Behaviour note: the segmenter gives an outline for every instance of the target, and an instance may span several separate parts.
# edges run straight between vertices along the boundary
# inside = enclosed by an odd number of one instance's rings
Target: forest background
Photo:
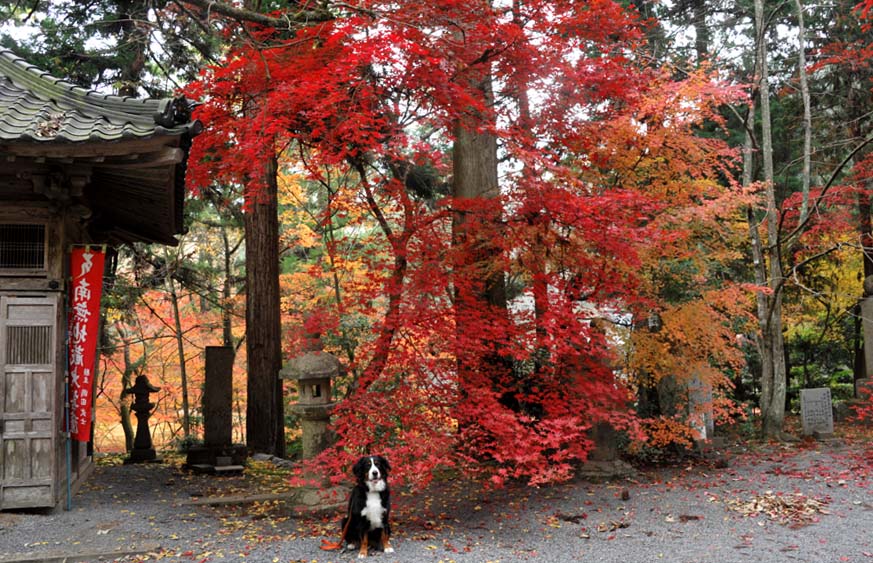
[[[124,246],[105,295],[94,446],[101,451],[129,449],[133,433],[124,391],[141,372],[160,387],[152,434],[161,447],[183,447],[199,439],[204,346],[234,347],[234,437],[254,450],[293,457],[300,441],[293,412],[296,390],[274,378],[283,361],[301,353],[305,335],[316,333],[347,368],[335,386],[337,447],[320,461],[336,473],[361,451],[389,452],[404,478],[426,481],[436,458],[499,482],[514,477],[537,483],[566,478],[591,449],[590,428],[605,422],[624,431],[628,454],[646,455],[691,444],[711,414],[716,425],[742,424],[781,439],[785,415],[798,410],[799,388],[830,387],[838,404],[853,400],[856,380],[866,377],[859,303],[865,278],[873,273],[871,213],[873,55],[868,4],[697,0],[640,2],[516,0],[512,2],[334,2],[119,0],[67,1],[3,0],[2,43],[30,62],[88,88],[136,97],[184,94],[200,104],[194,115],[207,126],[190,151],[186,232],[176,247]],[[700,389],[713,400],[690,400]]]

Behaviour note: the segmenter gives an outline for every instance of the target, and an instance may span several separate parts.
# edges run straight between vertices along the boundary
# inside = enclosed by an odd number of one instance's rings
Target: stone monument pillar
[[[303,354],[289,361],[280,372],[280,377],[297,381],[298,401],[291,409],[300,416],[302,435],[302,459],[312,459],[329,446],[332,441],[328,431],[330,416],[334,406],[331,396],[331,380],[340,374],[342,367],[338,359],[332,354],[323,351],[320,333],[306,334]]]
[[[234,356],[233,348],[228,346],[207,346],[205,350],[205,382],[202,397],[202,404],[204,424],[204,445],[208,447],[226,447],[232,445],[232,396],[233,384],[232,379]]]
[[[229,346],[207,346],[205,350],[205,377],[203,393],[201,399],[204,426],[203,445],[189,446],[186,459],[186,467],[200,473],[233,474],[243,471],[247,453],[245,445],[232,443],[232,414],[234,349]]]

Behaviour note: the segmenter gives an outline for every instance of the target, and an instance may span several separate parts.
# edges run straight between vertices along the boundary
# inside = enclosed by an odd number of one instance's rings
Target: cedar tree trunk
[[[275,155],[268,162],[265,168],[264,188],[257,193],[248,194],[244,220],[246,245],[246,345],[248,366],[246,424],[246,439],[248,448],[253,451],[284,457],[284,413],[281,381],[278,376],[281,365],[281,338],[279,281],[277,177],[278,164]]]
[[[506,291],[502,268],[494,266],[500,252],[491,241],[502,217],[502,211],[496,201],[499,195],[497,160],[497,138],[483,126],[490,118],[471,110],[471,115],[455,124],[452,154],[453,172],[453,195],[458,209],[453,218],[452,231],[454,248],[465,250],[457,254],[455,271],[456,277],[454,309],[458,344],[456,348],[461,392],[466,394],[475,372],[486,369],[494,382],[502,379],[507,366],[496,353],[500,344],[488,341],[488,337],[482,334],[482,315],[488,315],[487,324],[502,322],[498,317],[506,315]],[[490,72],[485,71],[476,86],[489,108],[493,100]],[[473,201],[473,209],[466,207]],[[465,345],[464,341],[471,342],[472,346]]]

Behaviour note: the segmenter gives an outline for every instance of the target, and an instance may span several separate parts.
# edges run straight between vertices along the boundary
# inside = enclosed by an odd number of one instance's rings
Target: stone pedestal
[[[619,458],[618,445],[617,441],[619,436],[618,432],[608,423],[601,422],[594,425],[590,432],[591,438],[595,443],[594,448],[589,454],[588,458],[577,471],[577,476],[584,480],[592,482],[604,482],[633,476],[636,472],[633,467]]]
[[[222,447],[214,446],[191,446],[186,455],[186,467],[197,472],[221,474],[230,473],[237,473],[243,471],[248,454],[245,444],[233,444]]]
[[[334,405],[305,405],[297,404],[290,407],[299,416],[302,435],[302,446],[301,455],[302,459],[312,459],[332,444],[332,436],[328,429],[329,420]]]
[[[591,438],[594,443],[594,447],[588,456],[588,462],[604,462],[617,460],[619,456],[618,447],[618,433],[608,422],[599,422],[594,424],[589,433]]]
[[[594,424],[589,433],[595,447],[589,453],[588,458],[577,472],[577,476],[585,480],[595,482],[601,482],[633,476],[636,472],[630,465],[619,458],[618,440],[620,436],[610,423],[604,422],[599,422]]]
[[[704,442],[714,437],[714,421],[712,409],[713,397],[712,387],[701,379],[698,375],[694,375],[689,381],[682,381],[673,376],[664,377],[658,384],[658,397],[662,415],[669,417],[679,416],[698,432],[698,442]],[[682,402],[687,396],[687,403]]]

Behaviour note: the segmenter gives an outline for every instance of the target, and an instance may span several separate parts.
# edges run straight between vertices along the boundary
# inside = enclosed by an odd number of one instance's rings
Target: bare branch
[[[326,10],[304,10],[294,13],[289,13],[279,17],[275,17],[249,10],[233,6],[223,2],[212,0],[173,0],[174,3],[184,9],[185,5],[194,6],[208,13],[215,13],[242,23],[250,23],[282,29],[288,29],[305,24],[332,20],[333,16]]]

